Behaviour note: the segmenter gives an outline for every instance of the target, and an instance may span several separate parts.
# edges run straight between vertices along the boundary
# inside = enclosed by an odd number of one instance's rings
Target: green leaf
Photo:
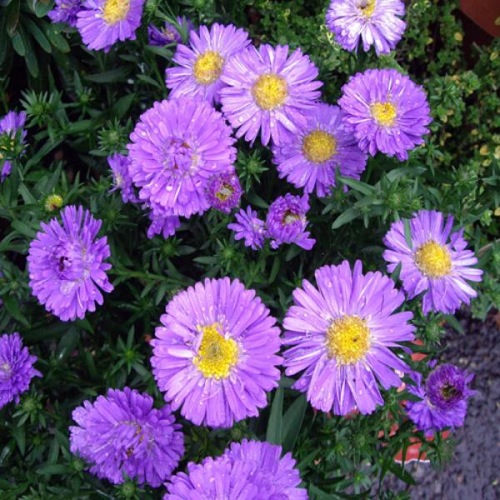
[[[24,57],[26,53],[26,48],[22,37],[20,33],[16,31],[16,33],[11,39],[14,50],[22,57]]]
[[[132,93],[122,97],[114,104],[112,109],[113,111],[113,116],[118,119],[122,119],[128,112],[136,97],[136,93]]]
[[[28,30],[33,36],[43,50],[48,53],[52,53],[52,48],[50,42],[42,31],[37,24],[30,19],[26,19],[25,24]]]
[[[21,3],[20,0],[13,0],[6,9],[6,13],[1,15],[5,15],[6,19],[7,28],[7,32],[9,36],[13,37],[17,29],[19,23],[20,15],[20,7]]]
[[[36,470],[37,473],[43,475],[63,475],[71,473],[72,469],[68,465],[60,464],[49,464],[47,465],[43,465]]]
[[[455,330],[459,333],[463,335],[465,334],[465,331],[463,327],[456,317],[452,315],[444,315],[445,320],[447,324],[448,324]]]
[[[376,193],[376,189],[372,186],[357,180],[350,178],[340,177],[340,182],[363,194],[367,196],[372,196]]]
[[[282,441],[283,421],[282,415],[283,409],[284,391],[282,388],[278,388],[275,393],[272,404],[271,409],[266,435],[266,441],[271,443],[280,445]]]
[[[331,228],[333,230],[337,229],[346,224],[359,217],[360,213],[360,211],[356,208],[349,208],[338,217],[337,218],[333,223]]]
[[[61,28],[57,24],[47,23],[45,28],[45,32],[47,37],[52,45],[59,51],[63,53],[67,53],[70,51],[70,47],[64,36],[61,33]]]
[[[25,435],[25,427],[23,426],[18,426],[13,429],[12,434],[12,435],[16,441],[17,445],[22,456],[24,455],[25,451],[25,442],[26,444]]]
[[[84,77],[86,80],[97,83],[109,83],[118,81],[123,80],[127,77],[131,70],[131,68],[127,66],[123,66],[115,69],[96,74],[86,75]]]
[[[20,220],[14,220],[11,224],[13,228],[17,230],[18,232],[24,236],[25,236],[30,239],[30,240],[35,238],[36,234],[37,231],[32,227],[26,223]]]
[[[304,395],[300,394],[291,405],[286,412],[283,418],[283,435],[282,442],[284,451],[292,451],[300,431],[308,403]]]
[[[3,297],[3,306],[12,317],[17,321],[27,327],[31,326],[25,315],[23,311],[21,311],[20,305],[18,299],[12,296],[7,295]]]

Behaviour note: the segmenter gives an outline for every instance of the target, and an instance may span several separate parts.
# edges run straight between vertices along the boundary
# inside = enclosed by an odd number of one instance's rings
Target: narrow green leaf
[[[291,451],[293,448],[300,431],[308,403],[304,395],[299,395],[291,405],[286,412],[283,418],[283,437],[282,442],[284,451]]]
[[[359,209],[353,208],[349,208],[338,217],[337,218],[333,223],[331,228],[333,230],[337,229],[346,224],[359,217],[360,213]]]
[[[15,428],[14,428],[12,432],[13,437],[16,441],[17,445],[22,456],[24,456],[25,450],[25,442],[26,444],[25,435],[25,427],[23,426],[19,426]]]
[[[271,409],[266,435],[266,441],[271,443],[280,445],[282,441],[283,421],[282,413],[283,411],[283,407],[284,391],[282,388],[278,388],[275,393],[272,404]]]
[[[84,77],[86,80],[97,83],[109,83],[118,81],[123,80],[127,77],[131,70],[131,68],[127,66],[123,66],[111,70],[96,74],[86,75]]]
[[[376,189],[372,186],[357,180],[350,178],[340,177],[340,182],[363,194],[367,196],[372,196],[376,193]]]
[[[28,18],[24,21],[26,26],[28,30],[33,36],[43,50],[48,53],[52,53],[52,48],[50,42],[42,31],[37,24]]]

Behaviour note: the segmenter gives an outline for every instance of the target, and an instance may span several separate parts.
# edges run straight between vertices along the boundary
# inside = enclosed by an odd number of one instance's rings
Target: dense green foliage
[[[362,259],[367,270],[384,269],[382,238],[394,219],[407,217],[420,208],[436,209],[454,215],[486,273],[471,311],[480,319],[500,303],[500,224],[500,98],[498,94],[500,41],[481,47],[469,44],[456,15],[456,1],[413,0],[407,11],[408,28],[396,51],[385,57],[349,53],[338,47],[324,25],[327,1],[212,0],[148,1],[137,41],[119,44],[108,53],[86,51],[77,32],[51,23],[45,15],[53,3],[40,0],[0,1],[0,116],[12,109],[28,111],[28,148],[0,189],[0,298],[0,332],[19,331],[35,355],[44,378],[36,379],[17,407],[13,403],[0,410],[0,495],[2,499],[159,498],[165,490],[142,489],[129,482],[117,488],[86,473],[84,463],[69,452],[68,439],[71,411],[85,399],[93,399],[110,387],[130,386],[154,395],[159,404],[162,399],[151,374],[149,341],[167,302],[174,294],[206,276],[236,276],[249,288],[253,288],[280,320],[291,303],[291,291],[322,265]],[[318,244],[308,253],[293,245],[256,252],[245,248],[226,227],[232,217],[214,211],[189,219],[172,238],[146,239],[147,218],[139,206],[122,203],[119,193],[111,193],[112,177],[105,157],[116,151],[125,152],[128,137],[139,115],[155,101],[165,98],[164,70],[176,49],[173,45],[162,48],[147,46],[147,23],[159,24],[180,12],[198,23],[231,22],[248,30],[254,41],[301,47],[319,67],[324,100],[334,104],[350,74],[372,67],[395,67],[426,88],[434,120],[425,145],[413,151],[405,164],[381,155],[371,159],[360,181],[345,180],[328,199],[311,198],[310,228]],[[409,396],[393,390],[385,394],[386,405],[372,415],[346,419],[313,412],[303,396],[289,388],[293,382],[284,376],[259,419],[248,419],[225,431],[184,425],[187,452],[181,465],[220,453],[230,441],[246,436],[277,442],[294,455],[311,498],[325,499],[360,493],[381,497],[382,477],[392,472],[411,484],[413,478],[391,459],[415,433],[409,422],[402,424],[395,436],[388,440],[391,422],[402,418],[401,401]],[[64,204],[82,204],[104,223],[100,233],[107,235],[111,248],[113,293],[106,295],[104,305],[84,319],[64,324],[46,312],[30,293],[26,264],[27,249],[41,222],[51,219],[58,211],[45,203],[50,194],[60,194]],[[290,190],[278,177],[268,149],[238,142],[237,169],[245,191],[244,202],[264,210],[270,201]],[[417,303],[408,305],[415,313],[422,350],[438,358],[445,321],[459,329],[456,319],[439,315],[423,318]],[[431,459],[438,464],[450,453],[449,442],[437,441],[423,445]]]

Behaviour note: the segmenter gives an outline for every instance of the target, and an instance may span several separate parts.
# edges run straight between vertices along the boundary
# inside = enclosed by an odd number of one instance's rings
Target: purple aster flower
[[[21,394],[28,390],[32,378],[36,376],[41,378],[41,373],[32,366],[37,361],[37,357],[30,354],[28,348],[23,346],[20,334],[16,332],[12,334],[3,334],[0,338],[0,408],[13,401],[17,404],[19,402]]]
[[[291,142],[284,143],[273,148],[274,161],[278,166],[281,178],[286,177],[288,181],[298,188],[304,188],[305,193],[310,193],[316,190],[317,195],[321,197],[328,195],[332,187],[336,185],[335,173],[337,168],[343,176],[359,179],[366,166],[366,154],[359,149],[357,141],[353,135],[345,131],[342,122],[342,113],[338,107],[318,102],[308,115],[308,124],[296,134]]]
[[[281,458],[282,447],[268,443],[244,440],[241,444],[233,443],[222,456],[215,459],[209,457],[200,464],[188,463],[188,473],[179,473],[170,479],[171,483],[166,485],[169,492],[164,496],[164,500],[192,500],[221,498],[235,500],[307,499],[307,493],[305,489],[297,487],[301,481],[299,473],[295,467],[295,461],[289,452]]]
[[[279,46],[261,45],[258,50],[252,45],[233,57],[227,64],[221,79],[227,86],[221,90],[221,99],[224,115],[237,130],[237,138],[244,136],[245,140],[253,143],[260,131],[262,145],[267,145],[271,139],[277,145],[293,139],[294,134],[298,133],[299,127],[307,124],[307,111],[311,109],[321,94],[317,89],[323,84],[315,79],[318,75],[318,70],[308,57],[297,48],[289,57],[289,46]]]
[[[125,203],[129,202],[134,203],[140,202],[135,195],[133,188],[132,180],[129,171],[129,159],[127,156],[116,153],[108,158],[108,163],[113,173],[114,183],[114,188],[110,191],[114,191],[120,188],[122,200]]]
[[[383,257],[388,263],[388,271],[392,273],[401,262],[400,278],[403,283],[403,287],[410,299],[424,292],[422,304],[424,315],[431,311],[447,313],[454,313],[462,303],[469,304],[471,298],[476,297],[477,293],[465,280],[480,282],[483,271],[472,266],[478,262],[472,251],[466,249],[467,243],[463,236],[463,230],[451,233],[453,222],[452,215],[445,222],[442,212],[421,210],[409,222],[409,233],[406,237],[403,221],[394,222],[384,238],[384,243],[388,249],[384,252]]]
[[[294,196],[288,193],[284,196],[279,197],[270,205],[266,221],[266,236],[272,239],[271,243],[271,247],[275,249],[281,245],[293,243],[309,251],[314,245],[317,240],[309,238],[310,233],[306,231],[307,223],[306,214],[309,209],[308,198],[306,194],[302,197],[298,196]]]
[[[189,217],[193,214],[202,213],[211,207],[206,195],[206,186],[209,179],[213,176],[231,169],[236,156],[231,130],[222,117],[208,102],[189,99],[174,100],[155,102],[152,108],[143,113],[130,137],[132,142],[128,146],[130,163],[129,170],[135,185],[140,188],[139,199],[147,201],[153,210],[163,214]]]
[[[62,226],[56,218],[41,224],[42,231],[38,232],[36,238],[31,242],[27,259],[32,293],[47,310],[64,321],[73,320],[78,317],[82,319],[87,311],[95,311],[96,303],[100,305],[104,302],[100,289],[109,293],[114,289],[105,273],[112,265],[103,261],[111,255],[106,237],[96,239],[102,221],[94,219],[90,212],[81,207],[67,206],[61,212]]]
[[[218,103],[220,90],[225,86],[220,77],[225,67],[232,57],[246,47],[250,42],[248,35],[243,29],[237,29],[234,25],[224,26],[216,23],[209,29],[205,26],[200,26],[199,34],[194,30],[190,32],[190,47],[179,45],[173,60],[178,66],[166,69],[166,85],[171,90],[170,97],[177,98],[186,96],[205,100],[212,104]]]
[[[332,0],[326,15],[326,23],[329,30],[333,32],[337,41],[345,50],[356,51],[361,37],[365,53],[370,47],[374,44],[377,55],[389,53],[394,48],[401,38],[406,27],[406,23],[399,18],[405,14],[405,4],[400,0]]]
[[[161,318],[163,326],[156,328],[156,338],[152,340],[153,354],[151,361],[154,375],[160,389],[175,411],[182,406],[181,414],[196,425],[204,424],[213,427],[230,427],[236,422],[250,416],[257,416],[259,408],[267,406],[267,393],[278,385],[280,374],[278,367],[282,360],[277,354],[280,347],[280,332],[268,309],[252,290],[246,290],[239,281],[222,278],[200,282],[175,296],[167,305],[166,312]]]
[[[406,76],[393,69],[370,69],[362,73],[355,74],[342,89],[343,95],[338,102],[345,114],[343,119],[347,131],[352,132],[358,141],[360,149],[373,155],[378,151],[390,156],[395,156],[400,160],[405,160],[409,157],[407,152],[424,143],[423,136],[428,133],[427,125],[431,122],[430,111],[424,90],[413,82]]]
[[[103,49],[106,53],[117,41],[132,40],[136,39],[135,31],[140,26],[143,7],[145,0],[85,0],[83,7],[78,13],[78,17],[76,25],[82,37],[82,41],[89,49],[96,50]]]
[[[12,165],[11,161],[7,160],[3,160],[3,164],[2,168],[0,172],[0,181],[2,184],[5,180],[10,174],[12,170]],[[0,159],[0,163],[1,165],[1,161]]]
[[[184,452],[183,435],[168,404],[159,409],[153,408],[153,398],[126,387],[122,390],[109,389],[106,396],[99,396],[93,404],[87,401],[73,411],[72,418],[78,425],[70,427],[70,451],[79,455],[91,465],[90,472],[115,484],[123,483],[127,477],[134,479],[140,484],[146,483],[153,487],[159,487],[177,466]]]
[[[181,223],[179,217],[175,216],[167,216],[157,212],[150,212],[149,216],[151,223],[148,229],[147,233],[147,237],[151,239],[156,235],[162,234],[163,238],[167,238],[174,235],[177,229],[180,227]]]
[[[385,389],[401,386],[401,379],[394,371],[409,372],[408,366],[389,349],[401,342],[414,340],[414,328],[409,322],[414,315],[410,312],[393,313],[404,303],[404,294],[396,289],[392,280],[378,272],[362,273],[362,263],[357,261],[352,271],[348,262],[344,261],[339,266],[323,266],[315,272],[317,289],[307,280],[293,292],[294,304],[288,311],[284,320],[285,335],[283,343],[292,347],[284,353],[286,374],[291,375],[304,371],[293,387],[305,394],[313,407],[324,412],[333,411],[337,415],[345,415],[357,408],[362,414],[371,414],[383,401],[377,382]]]
[[[53,9],[47,14],[50,19],[53,23],[66,23],[71,27],[76,28],[77,18],[77,14],[82,8],[81,4],[81,0],[55,0],[55,4]]]
[[[27,114],[23,112],[18,113],[10,110],[0,121],[0,182],[3,183],[7,176],[10,175],[12,168],[12,161],[23,154],[25,147],[25,140],[27,133],[24,129]]]
[[[427,378],[423,385],[421,374],[414,374],[416,386],[407,385],[408,392],[421,398],[421,401],[407,401],[406,410],[409,417],[415,424],[419,430],[423,431],[428,436],[447,427],[458,427],[463,426],[467,409],[467,398],[473,395],[475,391],[469,389],[468,385],[475,376],[466,372],[451,364],[443,364],[434,369]]]
[[[265,223],[257,217],[257,212],[253,210],[248,206],[246,210],[242,209],[235,215],[237,223],[228,224],[228,229],[234,231],[236,240],[244,239],[244,245],[255,250],[262,248],[265,237]]]
[[[229,213],[234,207],[238,206],[242,193],[242,189],[238,178],[234,170],[219,174],[210,178],[207,185],[207,197],[211,207],[226,213]]]
[[[194,29],[194,24],[184,16],[176,18],[177,22],[177,26],[171,23],[165,22],[163,28],[160,29],[153,25],[148,25],[148,36],[149,44],[153,46],[164,46],[169,44],[182,42],[182,37],[180,30],[187,32]]]

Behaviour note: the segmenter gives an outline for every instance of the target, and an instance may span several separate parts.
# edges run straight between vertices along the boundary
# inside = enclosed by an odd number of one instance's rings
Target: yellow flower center
[[[310,161],[318,164],[325,162],[336,154],[336,139],[330,134],[321,130],[316,130],[306,135],[303,141],[302,150],[305,157]]]
[[[199,84],[204,85],[209,85],[216,81],[220,76],[224,62],[224,58],[219,53],[209,50],[198,56],[195,62],[193,72],[194,77]]]
[[[232,188],[232,186],[224,184],[220,190],[215,194],[216,198],[222,202],[227,201],[234,192]]]
[[[262,109],[268,111],[275,109],[283,104],[288,94],[287,85],[286,81],[281,77],[272,73],[264,74],[258,78],[252,88],[252,94],[258,106]]]
[[[397,116],[397,111],[395,106],[390,102],[377,102],[372,104],[370,108],[372,116],[380,125],[390,127],[394,124]]]
[[[291,224],[301,219],[300,215],[297,214],[288,210],[287,210],[284,215],[282,219],[282,224],[285,225]]]
[[[449,274],[452,267],[451,257],[447,248],[431,240],[419,247],[415,253],[414,259],[417,266],[422,272],[422,273],[431,278],[439,278]]]
[[[51,212],[57,209],[61,208],[61,207],[63,203],[63,199],[60,195],[54,194],[48,196],[45,202],[45,209],[47,212]]]
[[[360,6],[359,7],[361,11],[362,15],[363,15],[368,18],[372,16],[375,10],[376,4],[376,0],[361,0]]]
[[[109,25],[113,25],[116,23],[125,19],[129,11],[130,7],[130,0],[107,0],[104,5],[103,10],[103,18],[105,22]]]
[[[370,339],[370,331],[366,324],[366,322],[357,316],[350,316],[346,315],[333,321],[327,330],[326,335],[326,345],[329,357],[335,359],[339,365],[354,364],[365,356],[369,349],[371,344]]]
[[[218,330],[219,325],[216,323],[201,328],[202,340],[197,355],[193,361],[195,365],[201,372],[205,378],[214,378],[219,379],[228,377],[231,369],[238,362],[238,344],[231,338],[226,339]]]

